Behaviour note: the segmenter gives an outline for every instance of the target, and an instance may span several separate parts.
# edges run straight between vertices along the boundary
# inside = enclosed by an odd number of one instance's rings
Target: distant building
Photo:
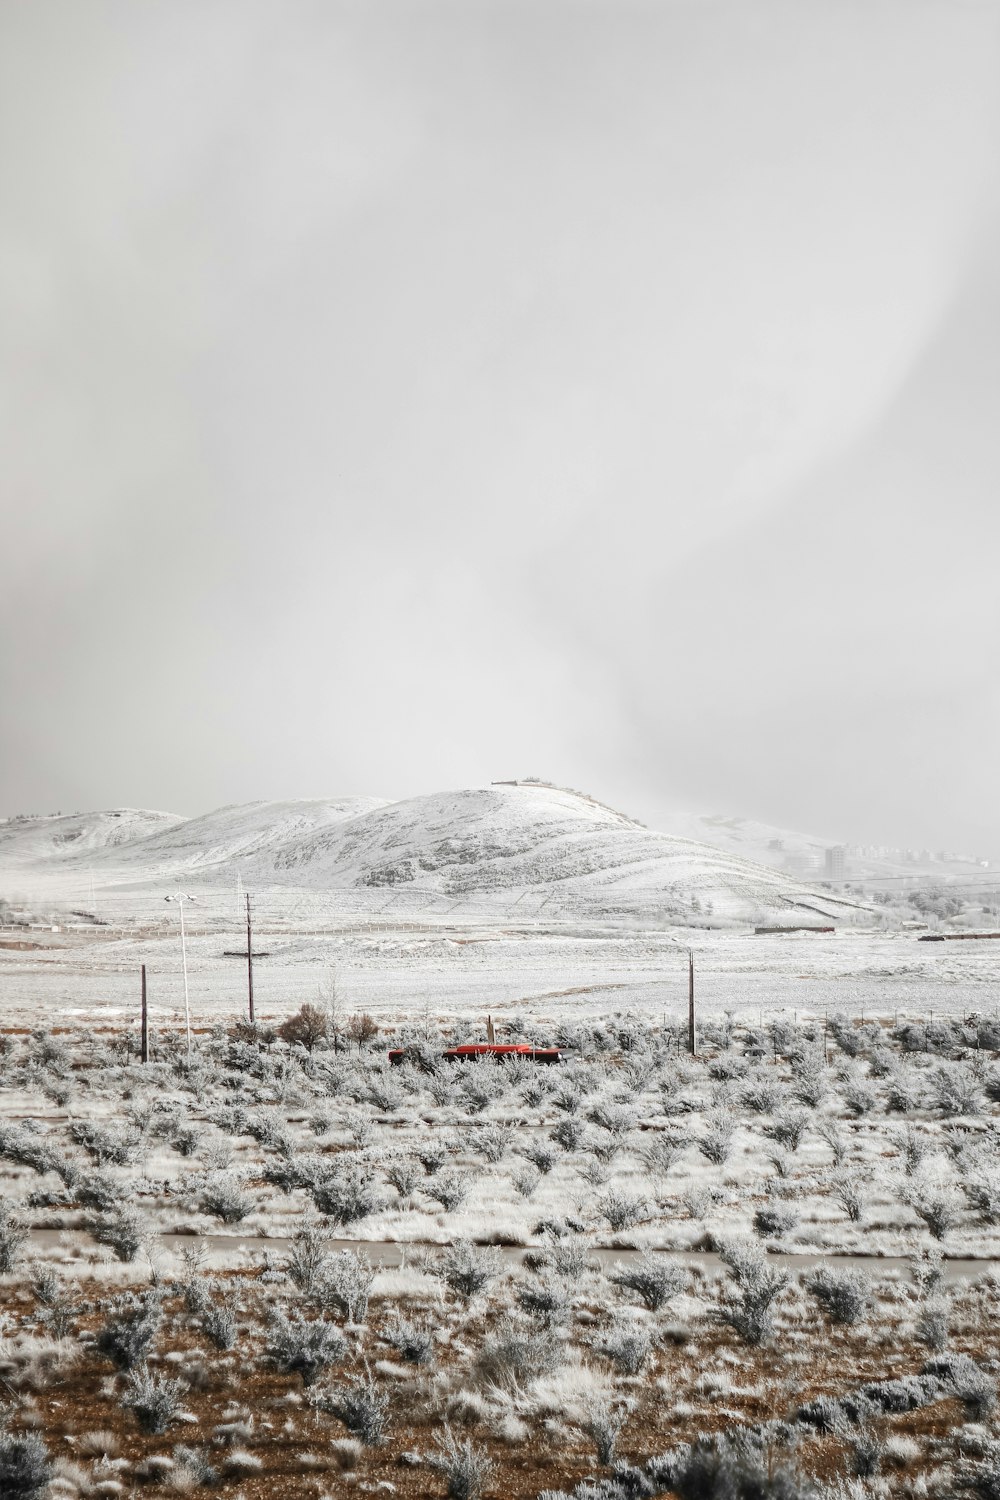
[[[825,851],[824,872],[827,877],[835,879],[845,879],[846,849],[844,845],[828,847]]]

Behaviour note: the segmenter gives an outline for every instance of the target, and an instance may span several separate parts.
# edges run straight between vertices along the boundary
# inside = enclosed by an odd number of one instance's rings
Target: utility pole
[[[253,984],[252,943],[252,930],[250,896],[248,891],[245,898],[246,907],[247,950],[248,978],[248,1015],[250,1024],[255,1025],[255,1018]]]
[[[147,991],[146,967],[144,963],[141,967],[141,1062],[145,1065],[149,1060],[149,1044],[148,1021]]]
[[[693,1057],[696,1052],[696,1024],[695,1001],[695,974],[693,949],[688,949],[688,996],[689,1000],[688,1013],[688,1051]]]

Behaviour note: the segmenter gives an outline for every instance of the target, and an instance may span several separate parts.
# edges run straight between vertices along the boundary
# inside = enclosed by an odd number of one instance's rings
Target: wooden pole
[[[149,1044],[148,1021],[147,989],[146,967],[144,963],[141,967],[141,1062],[145,1065],[149,1060]]]
[[[255,1025],[255,1017],[253,983],[252,946],[252,930],[250,896],[248,891],[245,898],[246,904],[247,951],[248,1005],[248,1017],[251,1025]]]
[[[688,980],[689,978],[688,993],[689,1002],[688,1013],[688,1051],[693,1057],[696,1052],[696,1024],[695,1001],[695,975],[693,949],[688,950],[689,965]]]

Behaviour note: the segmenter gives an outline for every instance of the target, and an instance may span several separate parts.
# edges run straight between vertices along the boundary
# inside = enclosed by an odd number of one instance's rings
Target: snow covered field
[[[253,890],[256,1008],[262,1017],[282,1017],[336,982],[345,1005],[390,1022],[429,1016],[481,1018],[486,1012],[550,1019],[631,1011],[649,1018],[676,1017],[687,1007],[687,947],[695,951],[698,1007],[703,1014],[788,1012],[921,1017],[936,1013],[992,1012],[1000,1001],[1000,942],[920,943],[912,930],[879,930],[876,911],[730,853],[648,829],[586,796],[540,785],[502,785],[388,803],[369,798],[250,804],[191,819],[134,810],[10,820],[0,826],[0,920],[0,984],[7,1024],[29,1025],[87,1016],[136,1016],[141,964],[146,964],[153,1016],[179,1018],[183,994],[178,907],[163,897],[185,891],[189,982],[195,1024],[231,1017],[246,1005],[244,888]],[[755,936],[753,927],[834,923],[834,932]]]

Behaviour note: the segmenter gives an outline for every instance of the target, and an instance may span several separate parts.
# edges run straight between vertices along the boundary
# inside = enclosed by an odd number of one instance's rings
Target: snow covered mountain
[[[38,860],[70,866],[86,856],[87,866],[134,883],[171,876],[216,884],[231,883],[238,871],[245,887],[280,886],[318,891],[349,888],[387,893],[406,892],[410,903],[426,898],[474,898],[507,909],[526,896],[552,901],[562,910],[590,915],[614,913],[689,922],[770,919],[783,914],[793,921],[841,915],[857,906],[827,891],[814,891],[786,873],[703,842],[652,831],[585,795],[535,783],[496,783],[487,787],[427,795],[392,803],[363,799],[251,803],[184,820],[156,814],[120,814],[122,837],[106,829],[115,814],[100,814],[78,831],[58,828],[34,843]],[[0,869],[11,865],[5,854],[0,824]],[[22,840],[21,861],[29,854]]]

